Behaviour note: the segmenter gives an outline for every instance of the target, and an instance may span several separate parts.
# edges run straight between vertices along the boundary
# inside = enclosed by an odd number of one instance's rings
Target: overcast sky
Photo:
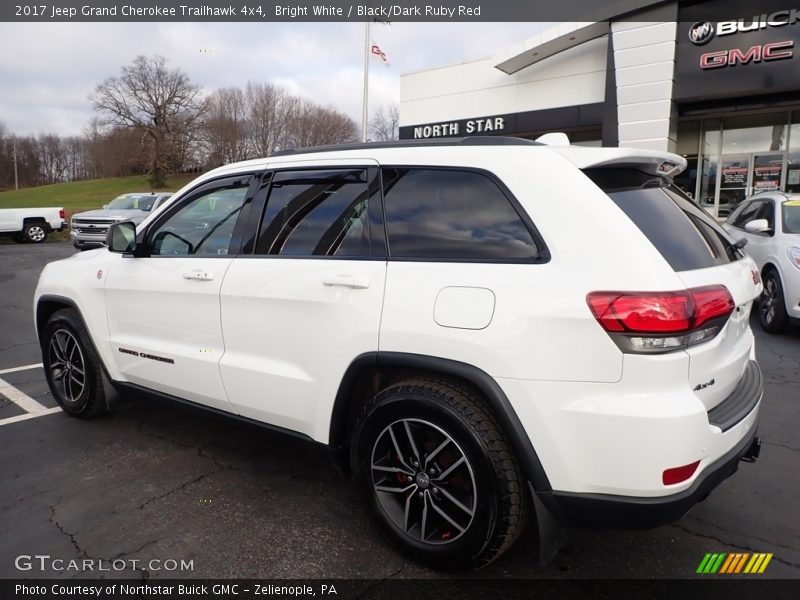
[[[63,135],[78,135],[93,114],[89,95],[102,80],[116,75],[139,54],[166,56],[170,66],[180,68],[208,92],[221,87],[244,86],[248,79],[278,84],[297,94],[336,107],[361,122],[364,25],[360,23],[161,23],[0,23],[0,121],[9,131],[21,135],[51,132]],[[553,24],[525,23],[397,23],[372,25],[374,41],[388,53],[390,68],[373,59],[370,65],[370,115],[378,105],[398,102],[400,73],[491,56]]]

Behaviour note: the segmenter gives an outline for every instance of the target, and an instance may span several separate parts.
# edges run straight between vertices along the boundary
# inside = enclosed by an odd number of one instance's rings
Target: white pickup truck
[[[0,235],[10,235],[16,242],[25,242],[40,243],[45,241],[49,233],[53,231],[60,231],[66,229],[68,225],[65,219],[65,212],[63,208],[57,207],[47,208],[11,209],[0,209]]]

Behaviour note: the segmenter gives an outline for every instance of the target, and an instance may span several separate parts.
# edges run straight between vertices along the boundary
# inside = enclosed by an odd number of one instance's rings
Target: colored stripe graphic
[[[696,571],[699,574],[738,574],[742,573],[749,574],[761,574],[765,572],[767,566],[773,557],[773,553],[706,553]]]
[[[757,553],[759,554],[754,554],[744,571],[744,573],[759,574],[764,572],[767,566],[773,557],[773,553]]]
[[[726,573],[730,572],[729,569],[731,565],[739,559],[739,555],[734,553],[731,554],[730,553],[720,569],[720,573]]]
[[[740,573],[745,564],[746,561],[750,555],[749,553],[744,553],[746,554],[742,554],[741,558],[736,566],[736,567],[734,572],[738,574],[739,573]]]
[[[750,555],[749,553],[731,553],[728,557],[719,572],[726,574],[731,574],[740,572],[745,562]]]
[[[696,571],[696,573],[705,573],[706,571],[707,564],[708,564],[712,555],[710,553],[706,553],[703,559],[698,567]]]
[[[727,555],[724,553],[707,553],[701,563],[696,572],[703,574],[716,574]]]

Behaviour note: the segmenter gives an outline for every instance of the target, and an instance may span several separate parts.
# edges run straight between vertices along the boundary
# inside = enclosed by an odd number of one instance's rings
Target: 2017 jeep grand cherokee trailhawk
[[[759,449],[756,431],[763,386],[747,317],[761,287],[757,269],[715,221],[672,186],[667,177],[686,165],[679,156],[651,151],[554,146],[506,138],[468,138],[435,143],[343,146],[287,153],[215,169],[179,191],[169,207],[136,226],[125,222],[110,227],[108,246],[45,267],[35,297],[36,321],[48,383],[65,412],[81,418],[105,412],[110,389],[147,391],[289,431],[330,446],[356,475],[373,518],[389,539],[420,562],[447,569],[483,566],[509,548],[530,518],[537,520],[543,560],[559,549],[561,525],[655,525],[677,519]]]

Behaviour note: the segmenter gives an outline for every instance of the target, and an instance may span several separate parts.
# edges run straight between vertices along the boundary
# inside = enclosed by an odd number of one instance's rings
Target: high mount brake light
[[[624,352],[643,353],[660,353],[688,347],[714,337],[735,308],[734,302],[727,288],[721,285],[716,285],[669,292],[593,292],[587,295],[587,302],[595,318]]]

